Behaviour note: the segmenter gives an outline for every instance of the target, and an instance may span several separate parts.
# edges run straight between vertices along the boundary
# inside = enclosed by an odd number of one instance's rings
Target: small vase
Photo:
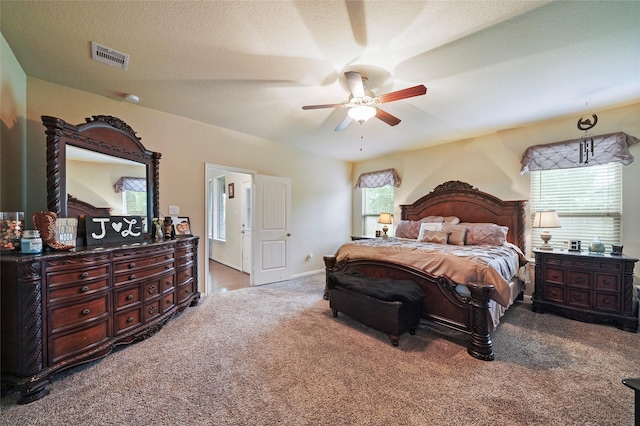
[[[605,245],[601,242],[599,238],[596,237],[590,244],[589,252],[594,253],[604,253],[605,251]]]

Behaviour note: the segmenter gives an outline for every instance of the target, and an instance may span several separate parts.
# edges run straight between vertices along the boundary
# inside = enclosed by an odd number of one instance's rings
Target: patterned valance
[[[394,168],[361,174],[358,179],[355,185],[355,188],[376,188],[391,185],[395,187],[400,187],[401,180]]]
[[[147,192],[146,180],[145,178],[131,177],[121,177],[114,185],[114,189],[117,194],[126,190],[137,192]]]
[[[593,141],[593,152],[589,157],[588,162],[581,162],[581,143],[584,138],[580,138],[549,144],[538,145],[530,147],[524,152],[521,162],[522,166],[521,176],[531,171],[539,170],[563,169],[606,164],[613,162],[619,162],[625,165],[629,165],[635,160],[629,150],[630,146],[639,142],[640,140],[623,132],[595,136],[589,136]]]

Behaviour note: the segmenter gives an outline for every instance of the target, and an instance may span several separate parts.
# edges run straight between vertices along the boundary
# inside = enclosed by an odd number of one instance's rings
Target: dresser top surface
[[[586,251],[572,251],[559,249],[547,250],[537,249],[533,249],[533,253],[537,254],[570,256],[577,257],[585,259],[591,259],[595,260],[606,259],[622,261],[628,261],[637,262],[639,259],[628,256],[624,254],[620,255],[615,255],[608,253],[593,253]]]

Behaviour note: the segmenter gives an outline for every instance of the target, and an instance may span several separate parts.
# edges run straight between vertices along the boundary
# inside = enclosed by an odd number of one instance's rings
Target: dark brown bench
[[[335,272],[328,275],[329,299],[334,318],[341,312],[359,322],[389,335],[392,344],[397,347],[399,343],[399,336],[407,330],[413,335],[420,321],[421,315],[422,301],[425,295],[419,285],[409,280],[392,280],[385,278],[368,277],[361,274],[353,273]]]

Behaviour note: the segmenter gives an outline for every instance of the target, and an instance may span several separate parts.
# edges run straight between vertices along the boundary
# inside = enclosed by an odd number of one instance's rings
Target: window
[[[375,235],[375,231],[382,228],[382,225],[378,224],[378,220],[379,214],[384,212],[393,213],[394,201],[394,186],[390,185],[376,188],[362,188],[363,200],[362,206],[363,214],[363,234],[370,236]],[[388,235],[393,235],[392,231],[393,225],[389,227]]]
[[[147,216],[147,192],[141,192],[129,190],[125,190],[122,192],[123,210],[123,214],[128,215]]]
[[[214,239],[221,241],[226,241],[226,235],[226,179],[224,175],[215,178],[214,193],[214,204],[213,208],[214,214]]]
[[[535,171],[531,171],[530,205],[532,221],[536,210],[551,209],[557,210],[562,228],[551,229],[552,238],[550,244],[557,248],[567,248],[568,239],[580,240],[584,249],[596,236],[609,248],[611,243],[619,243],[621,238],[622,194],[622,165],[616,161],[609,164],[575,168]],[[532,247],[539,247],[541,243],[540,234],[544,229],[532,229]]]

